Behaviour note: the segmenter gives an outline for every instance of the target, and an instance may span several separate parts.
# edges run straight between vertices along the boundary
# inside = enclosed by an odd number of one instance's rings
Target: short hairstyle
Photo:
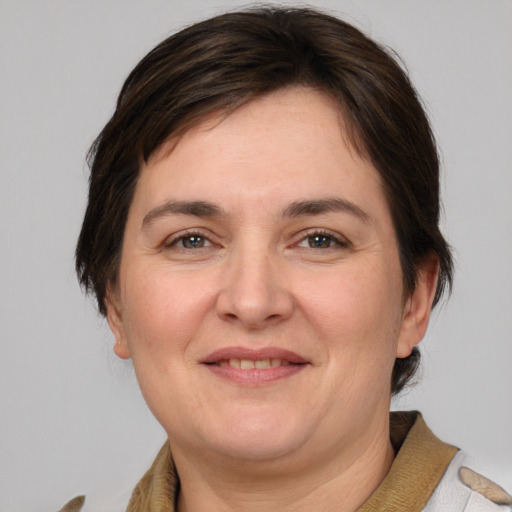
[[[440,232],[439,161],[436,145],[428,120],[418,96],[407,75],[388,51],[346,22],[320,11],[306,8],[263,7],[220,15],[193,25],[167,38],[144,57],[128,76],[118,98],[116,110],[90,149],[88,160],[91,170],[88,203],[76,250],[76,268],[80,283],[89,292],[94,292],[100,313],[106,315],[106,284],[116,282],[120,262],[124,230],[142,159],[146,161],[170,136],[179,135],[215,112],[230,113],[242,105],[260,96],[291,86],[311,87],[330,95],[338,104],[343,117],[349,141],[360,155],[370,160],[380,174],[396,233],[403,278],[404,296],[409,296],[415,288],[421,263],[434,254],[440,263],[434,306],[452,282],[452,261],[449,246]],[[392,393],[397,394],[413,376],[419,364],[420,352],[415,348],[409,357],[396,359],[391,383]]]

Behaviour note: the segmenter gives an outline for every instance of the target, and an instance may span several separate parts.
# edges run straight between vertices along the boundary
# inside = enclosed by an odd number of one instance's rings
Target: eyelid
[[[331,239],[335,242],[335,247],[336,247],[349,248],[351,245],[350,241],[345,237],[336,232],[323,228],[310,228],[303,231],[299,234],[300,238],[298,240],[294,245],[297,246],[310,237],[315,236],[323,236],[327,237]],[[334,247],[330,247],[326,249],[332,249]]]
[[[213,238],[211,234],[200,228],[187,228],[187,229],[174,233],[166,238],[165,239],[162,244],[162,248],[169,248],[175,246],[179,240],[189,237],[193,236],[197,236],[202,238],[209,242],[208,248],[209,247],[214,245],[218,245],[211,239]]]
[[[335,246],[330,248],[340,247],[347,248],[353,244],[344,236],[334,231],[324,228],[309,228],[302,231],[295,236],[296,240],[291,246],[298,246],[309,237],[316,236],[324,236],[333,240]],[[204,239],[208,242],[208,247],[216,245],[220,245],[220,241],[216,241],[214,236],[210,231],[203,228],[188,228],[172,234],[165,238],[162,244],[162,248],[168,248],[176,245],[181,239],[193,236],[198,236]]]

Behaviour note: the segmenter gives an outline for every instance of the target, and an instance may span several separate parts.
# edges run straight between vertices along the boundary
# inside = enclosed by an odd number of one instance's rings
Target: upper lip
[[[241,359],[254,361],[268,359],[281,359],[296,364],[301,364],[308,363],[308,361],[299,355],[292,351],[287,350],[275,347],[271,347],[256,349],[245,347],[226,347],[213,352],[204,358],[200,363],[208,364],[217,363],[224,360],[235,359]]]

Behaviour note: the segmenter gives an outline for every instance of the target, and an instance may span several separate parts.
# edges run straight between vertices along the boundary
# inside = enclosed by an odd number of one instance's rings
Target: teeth
[[[228,360],[224,360],[219,362],[219,366],[230,366],[234,368],[240,368],[246,370],[255,369],[253,368],[262,369],[267,369],[273,367],[286,366],[290,365],[289,361],[274,358],[270,359],[264,359],[255,361],[244,359],[232,358]]]

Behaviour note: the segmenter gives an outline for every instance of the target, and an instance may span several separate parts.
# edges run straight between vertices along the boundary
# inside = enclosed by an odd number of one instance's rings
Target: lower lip
[[[238,384],[242,384],[256,386],[273,382],[290,377],[305,369],[308,364],[292,364],[285,366],[272,367],[267,369],[242,369],[229,366],[222,366],[207,364],[206,368],[216,375],[222,378]]]

